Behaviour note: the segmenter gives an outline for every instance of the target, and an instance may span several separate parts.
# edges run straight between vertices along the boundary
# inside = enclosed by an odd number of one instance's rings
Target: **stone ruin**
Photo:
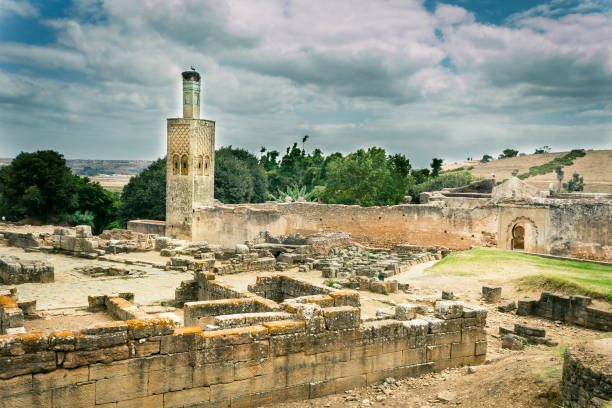
[[[186,403],[216,406],[254,406],[288,400],[313,398],[377,382],[389,377],[417,376],[461,364],[482,364],[486,357],[486,308],[453,301],[437,301],[431,314],[416,305],[398,305],[393,316],[362,318],[359,293],[351,290],[341,290],[282,275],[260,276],[247,292],[216,280],[211,272],[194,271],[194,279],[177,288],[177,303],[183,304],[184,324],[174,315],[150,315],[133,304],[133,293],[89,296],[89,310],[93,312],[105,311],[118,320],[92,325],[80,330],[57,330],[47,334],[15,332],[0,337],[0,393],[2,404],[8,406],[90,406],[116,403],[128,406],[152,405],[167,407],[182,406]],[[0,297],[1,326],[19,326],[18,306],[10,296]]]
[[[563,408],[602,408],[609,407],[612,403],[612,338],[605,338],[586,343],[573,346],[567,349],[564,356],[562,383]]]
[[[0,284],[16,284],[37,282],[40,283],[48,283],[54,281],[54,267],[46,262],[30,260],[23,260],[14,256],[0,256]]]

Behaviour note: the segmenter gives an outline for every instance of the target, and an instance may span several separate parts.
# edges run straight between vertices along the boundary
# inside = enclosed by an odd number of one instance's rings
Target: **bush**
[[[72,225],[88,225],[94,228],[94,214],[90,211],[86,211],[82,212],[77,210],[73,213],[63,217],[65,221],[69,222]]]
[[[267,178],[264,169],[260,166],[257,158],[251,153],[243,149],[236,149],[229,146],[220,148],[215,154],[215,190],[214,192],[215,198],[225,203],[243,203],[262,202],[266,199],[267,193]]]
[[[585,156],[586,154],[583,149],[575,149],[567,154],[561,157],[555,158],[549,162],[539,166],[531,166],[529,172],[519,174],[517,177],[520,179],[525,179],[529,177],[549,173],[554,171],[556,166],[571,166],[576,158]]]

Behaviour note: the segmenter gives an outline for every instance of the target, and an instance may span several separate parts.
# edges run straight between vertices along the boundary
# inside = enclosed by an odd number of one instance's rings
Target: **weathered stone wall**
[[[551,320],[560,321],[602,331],[612,331],[612,312],[601,310],[591,306],[592,301],[591,298],[583,296],[567,296],[546,292],[542,292],[539,300],[533,299],[522,299],[518,301],[517,315],[534,315]]]
[[[165,221],[149,220],[132,220],[127,222],[127,228],[128,230],[144,234],[153,234],[161,236],[165,236],[166,225]]]
[[[404,205],[384,207],[366,207],[339,205],[324,205],[309,203],[290,203],[286,204],[261,204],[198,208],[194,214],[193,233],[193,241],[216,242],[227,248],[231,248],[237,242],[252,241],[264,230],[273,235],[299,234],[306,235],[317,233],[341,231],[351,234],[352,238],[361,243],[367,245],[386,247],[404,243],[426,246],[441,245],[454,249],[467,249],[470,245],[491,246],[490,237],[497,232],[497,207],[459,208],[452,208],[435,205]]]
[[[218,407],[241,406],[248,407],[288,400],[313,398],[376,382],[391,376],[396,378],[419,375],[459,364],[479,364],[484,362],[486,352],[485,325],[486,313],[457,304],[436,306],[438,318],[365,322],[343,319],[356,309],[349,306],[323,309],[323,326],[309,327],[302,321],[278,321],[234,329],[206,331],[196,327],[172,328],[172,322],[159,318],[142,319],[98,325],[79,332],[56,332],[49,335],[27,334],[0,337],[0,407],[42,407],[91,406],[116,403],[120,406],[149,406],[178,407],[192,405]]]
[[[512,249],[513,227],[521,223],[525,228],[525,251],[538,253],[563,255],[589,259],[612,260],[612,205],[609,201],[544,199],[536,198],[530,201],[495,204],[492,200],[442,197],[425,205],[404,205],[381,207],[367,207],[305,203],[274,203],[208,207],[197,208],[194,214],[192,232],[194,241],[205,241],[218,243],[227,248],[232,248],[235,243],[255,240],[263,232],[278,236],[298,233],[303,235],[339,231],[351,234],[352,239],[369,246],[390,247],[399,244],[409,244],[423,246],[441,245],[454,250],[463,250],[472,245]]]
[[[562,384],[563,404],[564,408],[600,408],[609,407],[612,400],[612,338],[607,338],[571,347],[566,350],[564,359]]]
[[[0,256],[0,283],[5,284],[18,284],[32,282],[45,283],[54,282],[54,268],[53,266],[41,261],[27,260],[22,260],[16,257],[10,256]]]

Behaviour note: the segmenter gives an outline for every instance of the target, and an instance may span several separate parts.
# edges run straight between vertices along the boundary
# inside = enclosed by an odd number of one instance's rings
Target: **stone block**
[[[166,370],[150,371],[148,374],[147,394],[159,394],[167,392],[180,390],[192,387],[193,367],[189,366],[177,366]]]
[[[325,328],[328,330],[339,330],[359,327],[360,321],[360,309],[352,306],[340,306],[323,309],[323,314],[325,321]]]
[[[539,337],[544,338],[546,335],[545,329],[538,328],[534,327],[531,327],[519,324],[515,324],[514,329],[514,333],[518,335],[518,336],[522,336]]]
[[[148,375],[138,372],[129,375],[98,379],[95,383],[96,404],[101,404],[113,402],[124,401],[147,396],[147,389]]]
[[[164,397],[163,393],[158,395],[152,395],[129,400],[121,401],[117,402],[115,406],[117,408],[160,408],[164,407]],[[96,405],[96,408],[101,407],[98,405]]]
[[[67,407],[82,408],[88,408],[95,405],[95,383],[86,383],[84,384],[74,384],[60,388],[54,388],[52,391],[52,406],[59,408]]]
[[[79,225],[75,227],[75,229],[76,237],[83,238],[91,238],[92,236],[91,227],[88,225]]]
[[[450,359],[451,355],[451,344],[442,344],[444,345],[430,346],[426,346],[426,356],[427,362],[434,362],[440,360]]]
[[[535,312],[536,306],[538,302],[537,300],[533,299],[522,299],[517,301],[517,309],[516,314],[522,316],[533,315]]]
[[[197,388],[193,388],[180,391],[170,392],[164,394],[163,407],[165,408],[182,407],[187,405],[186,403],[193,405],[210,401],[211,395],[211,389],[208,387],[199,387]]]
[[[235,378],[234,375],[235,368],[233,363],[229,362],[217,363],[197,365],[194,367],[193,374],[193,386],[196,387],[208,386],[216,384],[224,384],[233,382]],[[237,363],[237,370],[244,376],[243,369],[248,369],[243,366],[248,363]]]
[[[37,373],[51,371],[56,369],[56,357],[55,352],[49,351],[46,352],[32,353],[16,356],[0,356],[0,379],[6,379],[26,374]]]
[[[486,286],[486,285],[482,287],[482,295],[486,302],[491,303],[496,303],[500,301],[501,299],[501,293],[502,289],[501,287],[491,286]]]
[[[475,351],[475,344],[471,342],[467,342],[463,343],[451,343],[451,359],[456,359],[456,358],[473,356]]]
[[[511,312],[511,311],[516,309],[516,303],[513,301],[508,301],[503,304],[498,306],[498,311],[505,313]]]
[[[481,355],[486,355],[487,349],[487,342],[486,340],[483,340],[475,342],[475,348],[474,355],[478,356]]]
[[[397,304],[395,308],[395,319],[403,321],[410,320],[416,318],[417,309],[417,305],[407,304]]]
[[[87,382],[89,378],[89,367],[80,367],[75,369],[59,369],[46,373],[33,374],[32,384],[34,392],[42,392],[50,389],[64,387],[76,383]]]
[[[2,398],[6,398],[13,395],[32,392],[33,388],[33,379],[32,375],[23,375],[4,380],[0,380],[0,394]]]
[[[101,362],[106,364],[117,360],[121,360],[129,358],[129,350],[127,345],[117,346],[103,349],[82,351],[66,352],[64,359],[62,364],[64,368],[73,368],[85,365]]]
[[[452,319],[456,319],[462,317],[463,313],[463,306],[461,303],[452,301],[437,301],[434,308],[435,316],[441,319],[445,320]]]

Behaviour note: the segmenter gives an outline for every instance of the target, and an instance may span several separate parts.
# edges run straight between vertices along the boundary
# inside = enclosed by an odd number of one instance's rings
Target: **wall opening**
[[[521,223],[513,225],[515,226],[512,229],[512,233],[511,250],[525,250],[525,228],[524,224]]]
[[[204,165],[204,169],[203,171],[205,176],[211,175],[210,174],[210,159],[208,155],[206,156],[205,156],[203,164]]]
[[[199,176],[203,175],[204,169],[204,165],[203,158],[202,156],[198,156],[197,159],[197,175]]]
[[[173,165],[172,163],[173,169],[173,175],[177,175],[180,174],[180,160],[178,155],[174,155],[173,158]]]
[[[188,161],[187,155],[183,155],[181,158],[181,175],[188,175],[189,170]]]

